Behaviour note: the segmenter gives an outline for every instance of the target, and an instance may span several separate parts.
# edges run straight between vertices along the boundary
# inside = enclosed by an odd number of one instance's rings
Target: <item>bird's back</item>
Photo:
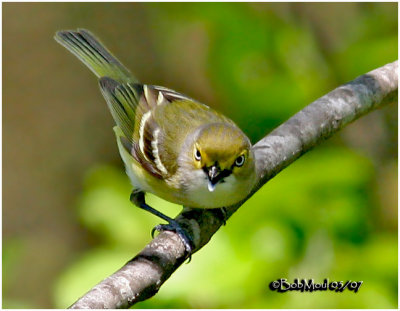
[[[205,105],[195,101],[188,97],[172,90],[161,87],[144,85],[143,87],[144,91],[138,100],[138,106],[135,118],[135,126],[133,138],[133,142],[138,145],[139,152],[142,152],[146,159],[154,162],[156,168],[166,177],[174,174],[177,168],[177,161],[178,155],[186,138],[182,133],[194,133],[196,129],[206,124],[217,123],[230,124],[234,126],[234,122]],[[162,165],[166,163],[169,165]]]

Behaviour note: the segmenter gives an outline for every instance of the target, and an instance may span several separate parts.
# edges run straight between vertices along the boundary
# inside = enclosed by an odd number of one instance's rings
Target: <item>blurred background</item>
[[[86,28],[97,34],[110,50],[144,83],[167,86],[197,99],[230,116],[249,136],[254,143],[305,106],[334,88],[367,72],[398,59],[398,28],[397,3],[234,3],[167,3],[163,4],[151,3],[3,3],[3,213],[2,274],[4,308],[66,308],[97,283],[123,265],[149,242],[151,228],[160,222],[157,218],[131,205],[129,201],[130,185],[118,153],[112,130],[113,123],[94,76],[72,55],[53,40],[54,32],[63,29]],[[143,308],[396,308],[398,288],[397,125],[397,103],[393,103],[360,119],[301,158],[269,182],[240,209],[203,249],[194,255],[191,263],[183,266],[164,284],[156,296],[134,307]],[[328,277],[332,281],[364,281],[359,292],[276,293],[269,290],[268,283],[279,278],[313,278],[317,283]],[[149,196],[149,202],[171,216],[178,214],[181,208]]]

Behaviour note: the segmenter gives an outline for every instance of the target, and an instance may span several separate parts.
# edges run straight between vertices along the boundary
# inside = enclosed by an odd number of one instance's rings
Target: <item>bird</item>
[[[71,52],[93,72],[98,79],[100,88],[115,123],[114,130],[120,155],[133,188],[130,198],[133,204],[165,220],[167,224],[156,226],[153,231],[171,230],[177,233],[182,241],[188,254],[192,252],[194,245],[193,240],[178,222],[147,204],[145,198],[145,193],[151,193],[165,200],[187,207],[198,209],[222,209],[244,200],[256,183],[255,159],[250,140],[232,120],[208,106],[174,90],[159,86],[140,83],[134,76],[90,31],[83,29],[57,31],[54,39]]]

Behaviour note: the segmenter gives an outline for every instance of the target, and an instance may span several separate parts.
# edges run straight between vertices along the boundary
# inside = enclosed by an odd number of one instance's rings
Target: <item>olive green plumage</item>
[[[241,200],[249,193],[255,182],[255,173],[254,158],[249,140],[233,121],[205,105],[177,92],[163,87],[140,84],[126,68],[89,32],[83,29],[76,31],[61,31],[56,34],[55,39],[73,53],[88,67],[94,72],[99,79],[100,88],[116,123],[115,131],[121,156],[125,164],[127,173],[137,191],[150,192],[172,202],[192,207],[205,208],[213,208],[231,205]]]

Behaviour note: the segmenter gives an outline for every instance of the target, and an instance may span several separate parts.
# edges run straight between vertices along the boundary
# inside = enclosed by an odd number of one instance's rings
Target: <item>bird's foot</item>
[[[191,258],[191,254],[194,248],[194,243],[192,239],[188,233],[183,229],[179,223],[174,220],[169,220],[171,221],[167,224],[160,224],[153,228],[151,234],[154,239],[154,235],[155,231],[161,232],[162,231],[172,231],[176,233],[180,238],[185,248],[190,263]]]

